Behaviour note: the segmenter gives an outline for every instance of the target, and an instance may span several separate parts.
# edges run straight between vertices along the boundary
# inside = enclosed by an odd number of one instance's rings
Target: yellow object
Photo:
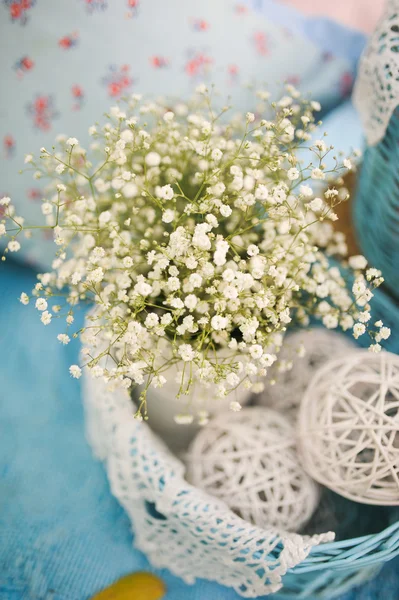
[[[136,572],[120,579],[91,598],[91,600],[161,600],[166,592],[166,587],[162,580],[157,576],[147,572]]]

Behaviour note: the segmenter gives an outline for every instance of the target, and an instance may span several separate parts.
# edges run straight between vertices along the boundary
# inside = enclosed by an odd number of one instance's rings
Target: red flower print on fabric
[[[25,56],[20,59],[14,64],[14,69],[16,72],[18,76],[22,78],[25,73],[27,73],[33,69],[35,64],[33,60],[27,56]]]
[[[241,4],[239,3],[235,5],[234,9],[237,14],[242,15],[248,14],[248,7],[243,4]]]
[[[12,22],[18,22],[22,25],[27,24],[29,12],[36,3],[36,0],[3,0],[4,5],[8,8],[9,14]]]
[[[267,56],[269,53],[269,47],[267,35],[264,32],[260,31],[256,31],[253,35],[253,41],[257,53],[262,56]]]
[[[236,84],[239,78],[239,67],[235,64],[231,64],[227,66],[228,78],[229,85],[230,84]]]
[[[73,34],[67,35],[59,39],[58,44],[61,48],[67,50],[77,46],[79,42],[79,34],[80,33],[76,32],[71,33]]]
[[[76,111],[81,109],[84,104],[85,97],[83,89],[80,85],[76,84],[74,84],[71,88],[71,92],[74,102],[73,100],[72,110]]]
[[[286,83],[290,84],[294,86],[299,86],[301,82],[301,78],[296,74],[290,74],[285,78]]]
[[[129,10],[128,11],[126,15],[127,18],[130,18],[137,17],[139,13],[140,0],[127,0],[127,6]]]
[[[190,20],[191,26],[194,31],[203,32],[207,31],[210,27],[210,23],[203,19],[195,18]]]
[[[27,191],[27,196],[30,201],[34,202],[38,202],[43,199],[43,191],[39,188],[29,188]]]
[[[50,95],[46,95],[38,94],[32,102],[27,107],[28,112],[32,117],[34,127],[42,131],[47,131],[51,129],[52,121],[60,115],[55,108],[54,98]]]
[[[123,65],[119,67],[115,65],[111,65],[109,68],[108,73],[102,80],[103,85],[105,85],[107,89],[108,95],[112,98],[119,98],[123,93],[127,92],[134,82],[134,81],[130,74],[130,65]]]
[[[334,58],[333,54],[331,52],[327,51],[322,53],[322,61],[326,63],[331,62]]]
[[[346,72],[341,75],[339,87],[340,87],[340,92],[343,98],[347,97],[351,94],[353,85],[354,78],[352,73],[350,72]]]
[[[83,0],[84,4],[86,5],[87,11],[91,14],[97,11],[101,11],[105,10],[108,6],[108,2],[105,0]]]
[[[206,52],[198,51],[192,51],[191,56],[185,65],[185,71],[188,76],[193,78],[200,77],[206,77],[209,71],[211,66],[214,62],[211,56],[209,56]]]
[[[169,61],[167,58],[160,56],[153,56],[151,57],[150,58],[150,63],[153,67],[158,69],[161,68],[165,68],[169,66]]]
[[[5,158],[9,159],[10,158],[12,157],[15,151],[16,144],[15,140],[12,135],[8,134],[4,136],[3,142],[3,146]]]

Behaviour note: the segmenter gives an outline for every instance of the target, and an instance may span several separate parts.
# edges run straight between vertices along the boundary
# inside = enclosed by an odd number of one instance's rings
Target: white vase
[[[228,408],[232,401],[237,401],[241,406],[248,405],[252,393],[242,385],[236,390],[232,391],[224,398],[217,398],[215,384],[205,384],[197,380],[193,382],[189,395],[183,395],[177,398],[180,386],[183,362],[172,365],[162,372],[167,381],[163,387],[159,388],[150,387],[147,391],[147,403],[148,423],[153,431],[157,433],[173,452],[181,452],[187,447],[201,426],[199,422],[199,415],[200,411],[206,411],[211,417]],[[164,345],[160,344],[158,350],[158,356],[155,362],[158,369],[173,356],[170,344],[164,339]],[[189,424],[176,423],[175,417],[182,414],[193,416],[193,422]],[[142,388],[136,386],[132,391],[132,398],[137,407],[140,392]],[[226,359],[226,350],[221,350],[217,352],[219,360]],[[98,346],[93,352],[93,356],[100,354],[106,347]],[[107,358],[100,359],[99,365],[105,367]],[[95,317],[96,313],[94,309],[87,317]],[[132,401],[132,415],[135,409]],[[86,325],[90,325],[90,321],[86,319]]]
[[[223,398],[217,398],[216,393],[216,384],[207,384],[195,380],[189,394],[177,398],[180,385],[182,364],[170,366],[163,374],[167,380],[163,388],[156,388],[150,387],[147,392],[148,424],[167,444],[173,451],[180,452],[186,448],[201,426],[199,420],[202,411],[206,411],[210,417],[228,409],[231,402],[236,400],[241,406],[248,405],[252,391],[245,389],[243,384]],[[176,415],[187,415],[193,417],[193,422],[189,424],[177,423],[175,419]]]

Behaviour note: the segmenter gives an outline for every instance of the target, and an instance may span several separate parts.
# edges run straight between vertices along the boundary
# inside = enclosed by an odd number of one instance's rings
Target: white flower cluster
[[[319,104],[305,101],[291,85],[282,101],[267,108],[267,119],[250,113],[227,120],[226,109],[214,113],[207,90],[202,86],[192,104],[178,104],[173,111],[158,102],[143,103],[137,95],[127,100],[125,112],[120,106],[112,108],[104,125],[89,128],[94,140],[88,153],[75,138],[59,137],[55,151],[41,150],[40,165],[29,155],[26,160],[37,178],[48,177],[52,180],[42,207],[47,229],[52,229],[57,250],[52,272],[41,274],[32,295],[45,326],[55,317],[64,321],[64,331],[57,336],[62,345],[69,343],[75,305],[92,300],[96,307],[91,326],[80,332],[84,345],[81,364],[70,367],[71,376],[80,378],[82,366],[89,368],[94,376],[116,381],[127,388],[134,384],[143,385],[139,414],[146,415],[146,390],[165,384],[169,366],[181,361],[184,365],[179,395],[187,393],[196,378],[215,386],[218,397],[243,384],[257,392],[263,389],[262,379],[274,361],[287,325],[292,321],[306,326],[311,314],[320,317],[327,328],[352,328],[355,338],[369,331],[374,351],[390,332],[380,324],[375,331],[368,328],[371,288],[382,281],[380,272],[370,269],[363,275],[366,263],[362,256],[351,260],[356,279],[351,293],[337,268],[330,265],[325,255],[346,252],[345,238],[330,225],[335,218],[334,207],[347,197],[340,174],[353,166],[347,158],[328,173],[323,161],[330,149],[323,140],[310,141]],[[2,200],[6,216],[0,225],[0,235],[9,235],[8,251],[19,250],[18,234],[28,230],[7,197]],[[57,294],[66,292],[67,308],[50,305]],[[306,163],[297,157],[305,144],[309,148]],[[22,293],[21,302],[27,305],[30,296]]]

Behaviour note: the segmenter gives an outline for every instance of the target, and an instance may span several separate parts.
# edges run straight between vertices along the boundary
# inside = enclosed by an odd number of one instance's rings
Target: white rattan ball
[[[355,348],[354,343],[342,334],[318,327],[308,330],[301,330],[286,336],[276,362],[269,371],[265,385],[265,390],[257,399],[258,404],[291,413],[291,416],[296,416],[296,412],[308,385],[316,370],[329,360],[334,357]],[[275,382],[272,386],[269,382]]]
[[[356,350],[326,364],[317,372],[309,386],[301,404],[298,421],[299,435],[299,448],[304,468],[316,480],[349,499],[369,504],[388,505],[399,505],[399,356],[386,352],[375,355],[363,350]]]
[[[190,447],[187,457],[187,478],[189,482],[222,500],[235,512],[244,519],[262,527],[274,527],[286,531],[297,531],[308,521],[317,505],[319,497],[319,487],[305,472],[298,461],[295,439],[295,430],[286,418],[275,411],[260,407],[251,407],[241,410],[238,414],[230,411],[219,415],[201,430]]]

